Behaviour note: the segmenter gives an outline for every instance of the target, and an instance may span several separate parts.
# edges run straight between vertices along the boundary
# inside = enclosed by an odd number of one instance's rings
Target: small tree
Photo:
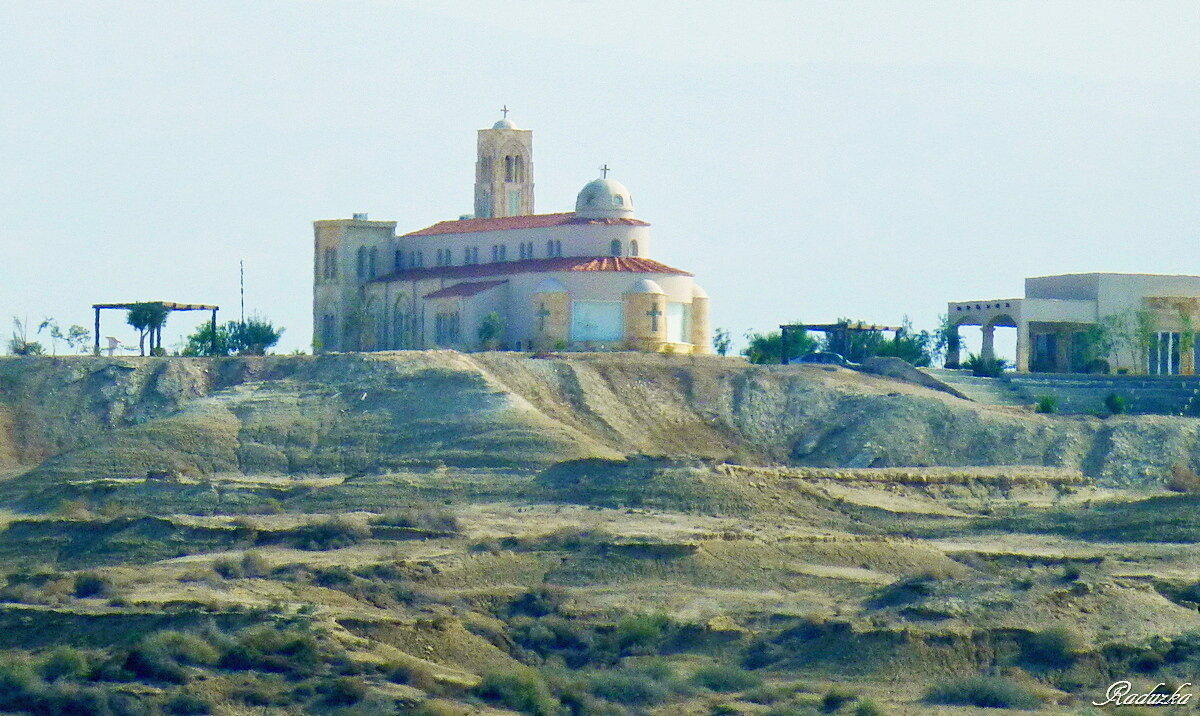
[[[231,344],[241,355],[264,355],[266,350],[276,345],[280,339],[284,328],[276,328],[269,320],[256,316],[244,322],[230,322]]]
[[[726,329],[722,328],[718,328],[714,331],[713,338],[713,346],[718,355],[723,356],[727,355],[731,347],[732,341],[730,332]]]
[[[1143,308],[1133,312],[1134,344],[1138,364],[1143,369],[1149,369],[1149,353],[1157,338],[1157,326],[1155,316],[1152,311]]]
[[[877,354],[880,344],[884,342],[882,332],[875,330],[848,330],[851,326],[862,325],[866,322],[852,320],[847,318],[840,318],[836,324],[846,330],[827,333],[822,345],[821,350],[839,354],[851,362],[861,363],[867,358]]]
[[[79,325],[72,325],[64,332],[54,318],[47,317],[38,326],[37,333],[41,334],[45,329],[51,338],[52,355],[57,355],[57,342],[61,340],[66,343],[69,349],[79,349],[80,353],[85,353],[92,334],[89,330]]]
[[[34,355],[44,355],[44,348],[39,342],[28,340],[26,323],[14,316],[12,320],[13,324],[13,332],[8,344],[9,350],[13,355],[21,355],[25,356]]]
[[[225,356],[235,352],[241,355],[264,355],[266,351],[276,345],[280,339],[284,329],[274,327],[270,321],[261,317],[255,316],[244,322],[232,321],[216,326],[215,343],[212,324],[207,322],[198,327],[188,338],[183,354],[190,356]]]
[[[483,349],[488,350],[495,350],[498,348],[505,329],[505,324],[501,315],[495,311],[487,313],[481,320],[478,330],[478,338]]]
[[[936,354],[936,337],[927,331],[914,332],[910,321],[906,316],[903,321],[901,330],[896,333],[892,340],[884,339],[875,347],[874,355],[900,358],[915,366],[930,366]]]
[[[780,331],[772,331],[767,333],[746,333],[747,347],[742,350],[742,354],[752,363],[761,364],[781,363],[781,354],[782,337]],[[789,344],[787,348],[789,358],[801,357],[817,350],[819,343],[803,330],[789,331]]]
[[[206,321],[187,337],[183,355],[188,356],[221,356],[228,355],[232,349],[229,324],[223,325],[218,324],[215,328],[216,339],[214,344],[214,328],[211,322]]]
[[[126,320],[129,325],[139,331],[139,350],[141,355],[145,356],[145,339],[149,335],[151,354],[157,353],[156,349],[161,348],[161,331],[167,320],[170,311],[162,302],[145,302],[133,304],[128,310]]]
[[[1181,355],[1186,355],[1193,354],[1196,344],[1196,333],[1194,322],[1193,314],[1181,308],[1177,310],[1181,328],[1179,346]],[[1193,365],[1193,374],[1196,370],[1196,366]]]
[[[943,365],[947,368],[959,368],[959,360],[949,360],[950,356],[959,354],[962,343],[958,330],[958,324],[952,321],[948,314],[939,315],[939,327],[934,336],[933,357],[948,359]]]

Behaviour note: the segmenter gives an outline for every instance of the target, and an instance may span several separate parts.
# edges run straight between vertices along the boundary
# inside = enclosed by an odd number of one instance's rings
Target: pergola
[[[95,312],[94,327],[95,340],[94,345],[94,355],[100,356],[101,310],[107,309],[128,310],[135,306],[149,303],[161,305],[169,311],[211,311],[211,330],[214,354],[217,348],[217,316],[218,306],[201,304],[187,304],[164,301],[137,301],[139,302],[93,304],[92,308]]]
[[[799,324],[781,325],[781,363],[787,365],[790,361],[787,348],[791,335],[797,331],[812,331],[821,332],[831,336],[830,345],[831,351],[844,356],[849,352],[852,333],[878,332],[890,332],[898,336],[903,332],[903,328],[872,324],[868,324],[861,322],[845,322],[829,324],[817,324],[809,325]]]

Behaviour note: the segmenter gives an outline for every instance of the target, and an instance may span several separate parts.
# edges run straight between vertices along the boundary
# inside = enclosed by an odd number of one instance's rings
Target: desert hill
[[[0,650],[0,709],[49,713],[242,713],[899,714],[984,713],[986,704],[1040,713],[1084,713],[1113,679],[1131,678],[1140,685],[1186,679],[1200,663],[1200,526],[1196,496],[1162,489],[1200,462],[1194,418],[1043,416],[1024,409],[981,405],[911,383],[823,366],[757,366],[715,357],[593,353],[553,357],[434,351],[225,359],[0,358]]]

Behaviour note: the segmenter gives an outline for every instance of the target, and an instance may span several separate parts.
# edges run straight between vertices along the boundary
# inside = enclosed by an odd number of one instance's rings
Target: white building
[[[1104,361],[1112,372],[1194,375],[1199,356],[1194,334],[1200,327],[1200,276],[1105,273],[1088,273],[1026,278],[1024,298],[992,299],[948,303],[948,320],[956,326],[971,325],[982,327],[982,357],[994,357],[993,339],[996,326],[1016,328],[1016,369],[1021,372],[1032,371],[1078,372],[1097,368],[1096,361]],[[958,363],[958,354],[948,355],[947,364]]]
[[[650,224],[636,217],[630,192],[620,183],[604,177],[588,182],[578,194],[574,212],[534,214],[532,133],[503,118],[490,129],[479,130],[475,188],[475,216],[444,222],[396,236],[396,222],[368,220],[366,216],[315,221],[314,346],[321,351],[501,347],[519,350],[570,349],[622,349],[709,353],[708,298],[689,273],[651,260]]]

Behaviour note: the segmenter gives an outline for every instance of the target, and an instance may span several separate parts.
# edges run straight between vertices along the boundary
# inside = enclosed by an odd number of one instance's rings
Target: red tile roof
[[[647,226],[648,222],[632,218],[589,219],[576,217],[573,211],[561,213],[526,215],[508,217],[467,219],[443,221],[430,226],[404,235],[405,237],[426,236],[549,227],[564,225],[577,225],[581,224]]]
[[[455,297],[469,297],[498,286],[508,283],[508,280],[492,280],[494,281],[471,282],[459,283],[424,295],[425,299]]]
[[[650,259],[634,257],[555,257],[469,265],[406,269],[375,279],[375,281],[416,280],[440,278],[467,279],[535,272],[583,271],[601,271],[666,274],[692,276],[689,272],[674,268]]]

